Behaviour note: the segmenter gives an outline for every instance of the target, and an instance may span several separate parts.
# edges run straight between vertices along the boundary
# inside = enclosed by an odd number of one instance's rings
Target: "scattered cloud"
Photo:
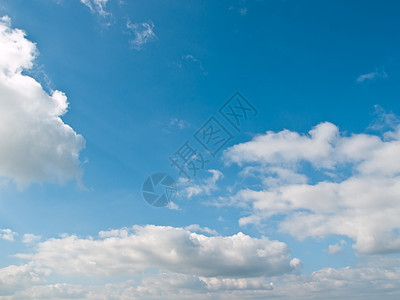
[[[376,70],[375,71],[365,74],[360,75],[357,79],[356,81],[360,83],[365,82],[370,82],[380,78],[386,78],[388,77],[387,73],[383,70],[380,71]]]
[[[187,121],[178,119],[179,118],[172,118],[170,121],[169,126],[172,127],[178,127],[180,129],[184,129],[190,126],[190,125]]]
[[[14,241],[15,236],[19,235],[18,234],[9,229],[0,229],[0,239],[3,239],[9,241]]]
[[[67,112],[68,104],[66,95],[60,91],[53,91],[50,95],[44,91],[40,83],[33,78],[22,74],[22,71],[31,69],[38,52],[35,44],[27,39],[25,33],[21,30],[11,28],[11,19],[3,16],[0,20],[0,141],[1,145],[0,152],[0,177],[12,178],[21,187],[33,182],[54,181],[62,181],[73,178],[79,179],[81,175],[79,156],[80,151],[84,148],[85,142],[82,136],[78,134],[69,126],[62,121],[61,117]]]
[[[229,164],[235,163],[245,168],[251,166],[264,170],[261,177],[263,187],[255,189],[249,188],[241,190],[232,196],[217,200],[215,205],[238,206],[250,212],[239,220],[239,225],[259,224],[275,215],[284,216],[278,224],[278,230],[289,233],[300,240],[310,237],[324,237],[330,235],[346,236],[355,241],[354,248],[361,253],[379,253],[400,252],[400,238],[398,221],[400,217],[400,158],[400,127],[383,133],[384,139],[376,135],[364,134],[343,135],[335,125],[326,122],[316,126],[306,135],[287,130],[275,133],[270,131],[263,135],[256,136],[251,141],[233,146],[225,151],[224,158]],[[275,184],[270,175],[278,169],[292,175],[278,175],[281,184]],[[303,165],[311,166],[312,172],[304,170]]]
[[[141,50],[143,45],[157,38],[157,37],[153,30],[154,29],[154,25],[152,21],[140,23],[132,23],[128,20],[126,27],[131,31],[133,35],[133,39],[130,40],[131,46],[136,50]]]

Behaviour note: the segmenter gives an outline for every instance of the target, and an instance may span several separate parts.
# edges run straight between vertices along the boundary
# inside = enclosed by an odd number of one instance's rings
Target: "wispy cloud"
[[[368,82],[373,81],[380,78],[386,78],[388,77],[387,73],[383,70],[380,71],[376,70],[375,71],[365,74],[360,75],[356,80],[358,82]]]
[[[88,7],[91,11],[93,13],[95,13],[103,17],[110,15],[110,14],[106,9],[106,5],[108,1],[109,0],[81,0],[81,4],[82,3]]]
[[[171,127],[175,127],[175,126],[179,128],[180,129],[184,129],[190,126],[190,125],[187,121],[176,118],[172,118],[170,121],[169,126]]]
[[[238,5],[236,6],[230,6],[228,9],[232,11],[236,11],[241,15],[243,16],[247,14],[248,8],[247,10],[247,5],[246,0],[239,0]]]
[[[371,123],[368,128],[372,130],[376,130],[380,131],[385,130],[389,130],[396,129],[400,124],[400,118],[392,112],[386,112],[381,106],[377,105],[374,106],[375,109],[374,114],[377,117]]]
[[[154,29],[154,25],[152,21],[139,23],[131,23],[128,19],[127,25],[126,25],[128,29],[130,29],[134,37],[132,38],[130,42],[133,48],[137,50],[141,50],[143,45],[157,38],[157,37],[153,30]]]
[[[182,56],[182,60],[178,62],[178,67],[181,68],[182,68],[184,62],[188,63],[189,64],[193,64],[197,65],[198,68],[202,71],[203,75],[208,75],[208,72],[204,70],[203,64],[202,63],[199,59],[192,55],[191,54],[187,54],[187,55]]]

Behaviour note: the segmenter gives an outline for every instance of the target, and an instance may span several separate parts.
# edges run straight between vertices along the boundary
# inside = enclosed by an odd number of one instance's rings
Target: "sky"
[[[208,1],[98,0],[0,0],[0,299],[399,299],[400,287],[400,72],[400,5],[397,1],[237,0]]]

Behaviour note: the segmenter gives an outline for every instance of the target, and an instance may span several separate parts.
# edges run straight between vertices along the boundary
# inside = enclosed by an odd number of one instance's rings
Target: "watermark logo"
[[[245,120],[249,120],[252,116],[253,117],[257,116],[258,112],[254,106],[238,92],[236,92],[219,110],[220,114],[237,130],[240,131],[241,127],[241,122]]]
[[[233,137],[231,133],[227,130],[225,128],[215,117],[211,117],[203,126],[199,128],[197,132],[194,134],[194,138],[212,155],[215,156]]]
[[[258,112],[254,106],[237,91],[232,97],[228,99],[218,111],[223,118],[212,116],[192,135],[193,139],[182,144],[173,154],[169,156],[170,166],[178,170],[178,175],[180,179],[185,178],[190,181],[197,175],[198,171],[205,170],[210,158],[215,157],[234,137],[232,133],[227,129],[232,127],[236,130],[240,132],[243,122],[253,117],[257,116]],[[163,207],[168,205],[175,197],[177,193],[177,186],[174,179],[170,176],[164,173],[155,173],[145,180],[142,191],[144,199],[151,205],[157,207]],[[203,152],[197,148],[203,148]]]
[[[164,173],[154,173],[146,179],[143,185],[142,189],[142,193],[145,200],[151,205],[157,207],[163,207],[168,205],[175,197],[177,193],[177,189],[175,180],[169,175]]]

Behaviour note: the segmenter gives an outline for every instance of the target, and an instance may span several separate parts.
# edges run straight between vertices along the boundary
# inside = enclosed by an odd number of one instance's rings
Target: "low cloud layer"
[[[231,236],[206,236],[192,232],[187,229],[150,225],[145,227],[135,226],[132,230],[125,229],[100,232],[100,239],[86,238],[80,238],[76,236],[68,236],[46,240],[38,244],[36,253],[30,254],[20,254],[19,257],[27,259],[36,266],[51,269],[58,273],[73,276],[86,276],[103,277],[129,275],[134,275],[151,268],[155,268],[178,273],[210,277],[220,276],[227,277],[239,277],[270,276],[293,271],[299,267],[300,262],[296,259],[291,260],[288,247],[284,243],[277,241],[272,241],[266,238],[257,239],[241,233]]]
[[[390,259],[365,262],[353,267],[336,268],[323,268],[308,275],[290,274],[274,277],[240,278],[228,278],[206,277],[166,272],[143,275],[140,280],[129,279],[118,282],[113,281],[106,284],[88,284],[64,283],[46,283],[46,279],[49,274],[48,270],[35,268],[31,265],[13,266],[0,269],[0,298],[9,300],[22,299],[125,299],[169,299],[173,300],[188,299],[215,299],[219,300],[228,299],[240,300],[245,299],[348,299],[380,299],[384,300],[397,299],[400,295],[400,285],[398,279],[400,275],[399,259]]]

